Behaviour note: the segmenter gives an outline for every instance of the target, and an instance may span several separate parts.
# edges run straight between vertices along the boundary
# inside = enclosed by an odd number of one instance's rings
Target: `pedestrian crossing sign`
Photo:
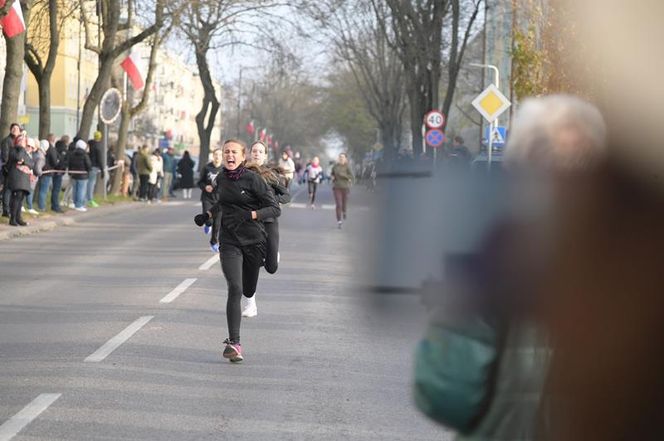
[[[492,122],[511,106],[511,102],[500,92],[496,86],[492,84],[483,91],[472,103],[472,104],[488,122]]]
[[[488,145],[489,138],[491,141],[492,147],[497,148],[501,148],[505,146],[507,136],[506,127],[502,126],[498,126],[494,127],[486,127],[484,134],[484,142]]]

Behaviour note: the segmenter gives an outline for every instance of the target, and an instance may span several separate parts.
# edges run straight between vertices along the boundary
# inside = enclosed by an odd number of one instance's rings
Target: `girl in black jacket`
[[[278,168],[274,169],[264,166],[267,159],[267,147],[262,141],[258,141],[251,145],[251,163],[248,167],[261,175],[274,195],[278,203],[283,204],[290,202],[291,198],[285,183],[285,177],[282,169]],[[279,260],[279,227],[277,218],[267,218],[263,220],[267,236],[266,251],[264,266],[268,273],[273,274],[277,272]],[[242,313],[242,317],[255,317],[257,314],[257,307],[255,297],[255,293],[247,293],[243,296]]]
[[[13,226],[24,226],[29,225],[21,219],[21,208],[25,197],[31,190],[30,180],[32,175],[33,161],[32,156],[27,152],[26,147],[27,139],[24,135],[20,135],[15,138],[15,146],[9,150],[7,168],[8,172],[7,181],[8,188],[11,190],[10,211],[10,220],[9,224]]]
[[[205,168],[200,175],[198,185],[201,190],[201,194],[202,212],[204,213],[210,210],[217,201],[216,182],[217,176],[223,171],[223,154],[221,149],[218,149],[213,152],[213,160],[205,166]],[[211,234],[210,245],[213,252],[218,253],[219,249],[218,235],[219,235],[221,220],[221,212],[212,219],[212,225],[208,225],[209,222],[204,225],[204,230],[205,234]]]
[[[223,356],[233,362],[243,361],[240,341],[241,299],[243,294],[255,294],[259,271],[265,256],[267,238],[262,219],[279,217],[281,212],[277,201],[265,182],[259,175],[245,167],[246,147],[243,142],[236,140],[227,140],[223,146],[224,169],[217,179],[216,189],[218,201],[208,212],[195,216],[195,223],[201,226],[221,211],[221,231],[219,237],[222,270],[228,284],[228,294],[226,310],[229,334]]]

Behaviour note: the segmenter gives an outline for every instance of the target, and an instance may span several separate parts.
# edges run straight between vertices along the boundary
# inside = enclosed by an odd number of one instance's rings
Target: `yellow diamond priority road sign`
[[[511,102],[500,92],[496,86],[492,84],[483,91],[472,103],[472,104],[489,123],[493,122],[498,117],[511,106]]]

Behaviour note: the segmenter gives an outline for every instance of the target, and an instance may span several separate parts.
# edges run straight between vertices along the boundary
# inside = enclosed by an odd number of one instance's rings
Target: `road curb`
[[[8,227],[0,226],[0,241],[13,239],[30,236],[39,233],[53,230],[60,226],[73,226],[78,222],[96,218],[106,214],[121,210],[133,205],[133,208],[143,207],[145,205],[127,201],[128,202],[119,202],[112,205],[98,207],[86,213],[77,214],[73,216],[69,215],[59,216],[52,220],[44,221],[38,221],[34,224],[24,227]]]

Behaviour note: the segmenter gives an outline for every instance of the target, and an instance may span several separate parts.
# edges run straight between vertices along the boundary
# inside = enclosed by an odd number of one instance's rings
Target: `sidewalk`
[[[53,230],[60,226],[70,226],[82,221],[125,209],[131,205],[135,208],[145,205],[140,203],[129,200],[125,201],[116,201],[103,203],[98,208],[88,208],[88,212],[81,212],[71,209],[66,209],[65,214],[57,214],[49,212],[42,213],[36,217],[25,212],[23,213],[24,219],[30,225],[23,227],[16,227],[8,225],[9,219],[4,217],[0,218],[0,240],[5,240],[28,236],[41,232]]]

